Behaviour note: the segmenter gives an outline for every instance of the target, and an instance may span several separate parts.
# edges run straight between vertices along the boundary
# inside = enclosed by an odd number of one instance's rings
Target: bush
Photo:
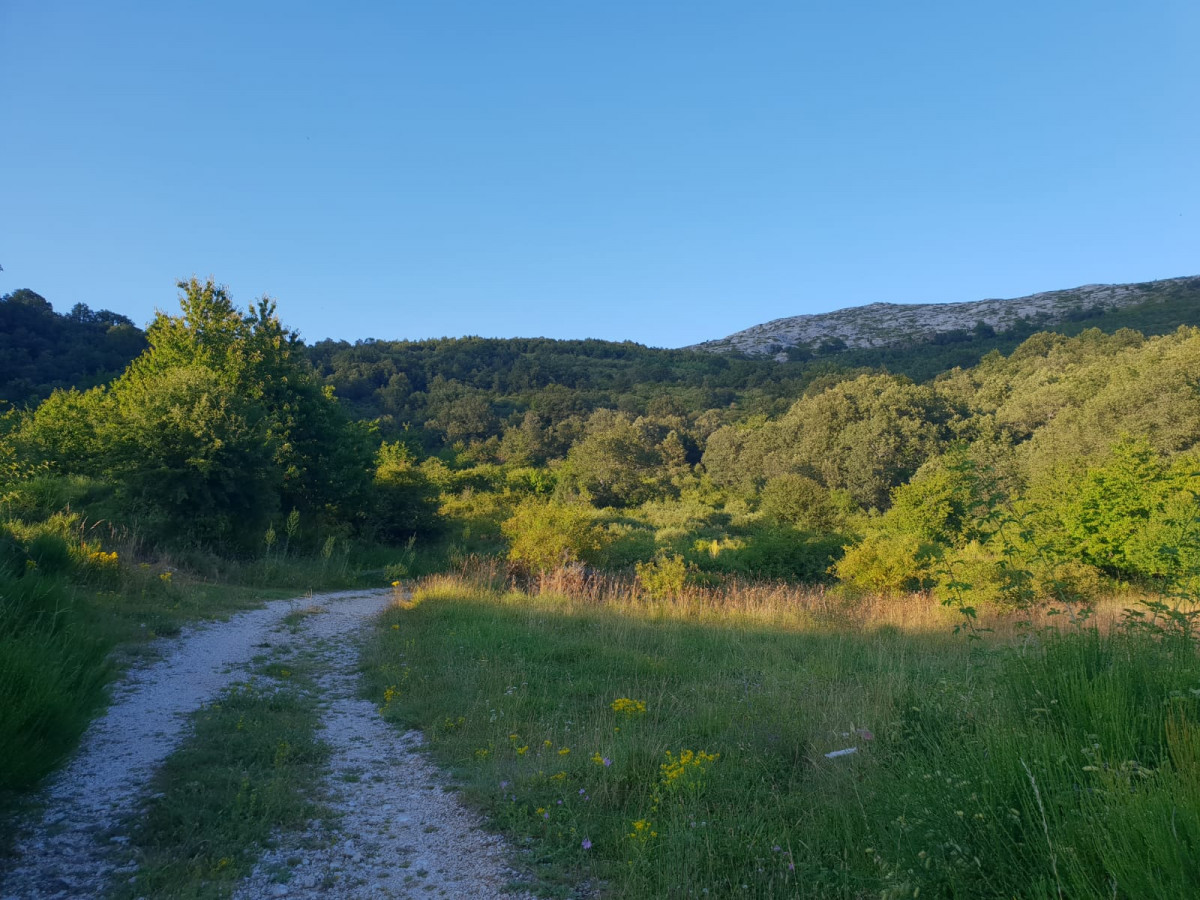
[[[933,565],[938,554],[936,545],[925,543],[914,535],[871,532],[856,544],[846,548],[843,557],[834,565],[834,571],[840,580],[855,587],[876,593],[893,594],[929,588],[934,582]]]
[[[529,498],[522,502],[511,517],[502,523],[501,530],[509,541],[508,559],[529,571],[549,571],[566,564],[583,562],[595,565],[609,538],[595,524],[592,511],[585,506],[541,501],[535,498]]]
[[[682,556],[661,554],[652,561],[637,564],[636,569],[638,582],[642,590],[654,599],[667,599],[679,596],[683,591],[689,580],[689,573],[691,568]]]
[[[754,530],[742,537],[723,540],[700,540],[693,544],[694,559],[702,569],[746,576],[751,578],[790,579],[812,582],[828,580],[830,568],[842,551],[843,540],[837,535],[814,534],[786,527],[768,527]]]
[[[390,443],[384,442],[377,453],[372,495],[374,507],[370,523],[378,538],[389,541],[401,540],[415,535],[430,534],[438,530],[437,491],[417,464],[413,455],[402,442]]]
[[[1104,589],[1104,579],[1102,573],[1096,567],[1075,559],[1069,559],[1060,562],[1035,564],[1032,568],[1032,587],[1036,597],[1068,603],[1088,603],[1098,598]]]
[[[761,493],[761,511],[772,521],[809,531],[830,532],[839,525],[839,516],[828,490],[813,478],[797,474],[783,474],[768,480]]]
[[[935,596],[942,602],[977,608],[984,607],[1005,610],[1015,610],[1029,605],[1034,597],[1031,574],[1023,568],[1012,566],[1003,558],[974,541],[961,548],[949,551],[943,559],[943,568],[935,588]]]
[[[47,531],[43,531],[35,536],[29,543],[27,551],[28,555],[40,573],[50,575],[68,572],[72,567],[72,555],[67,541],[60,535]]]
[[[621,521],[608,524],[604,535],[605,539],[604,546],[597,559],[599,565],[607,569],[618,569],[627,570],[654,557],[656,553],[656,533],[643,524],[626,521]]]
[[[7,527],[0,526],[0,578],[17,578],[25,572],[28,557],[22,544]]]

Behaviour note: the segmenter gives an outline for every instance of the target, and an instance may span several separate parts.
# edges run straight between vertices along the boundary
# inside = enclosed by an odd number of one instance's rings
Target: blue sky
[[[244,305],[265,292],[278,299],[281,318],[307,338],[417,338],[448,335],[595,337],[677,347],[775,318],[879,301],[940,302],[1011,296],[1093,282],[1121,282],[1200,273],[1200,5],[1193,0],[993,2],[483,2],[345,2],[72,3],[8,0],[0,3],[0,293],[32,287],[62,311],[79,301],[148,322],[155,308],[176,310],[175,280],[212,274]]]

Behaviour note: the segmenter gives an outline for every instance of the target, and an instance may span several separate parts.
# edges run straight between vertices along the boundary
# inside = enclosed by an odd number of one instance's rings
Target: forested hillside
[[[1151,338],[1129,329],[1032,334],[1007,356],[993,349],[976,366],[949,369],[921,382],[874,367],[847,368],[837,359],[786,362],[590,341],[464,340],[300,344],[265,303],[240,313],[221,287],[185,283],[181,316],[159,315],[146,334],[150,348],[107,386],[57,392],[38,407],[7,414],[3,444],[10,515],[50,514],[53,501],[133,529],[158,546],[191,546],[238,556],[257,554],[289,520],[288,540],[314,548],[333,541],[417,541],[467,551],[507,554],[516,566],[535,569],[574,560],[612,569],[667,567],[683,582],[731,575],[840,582],[862,590],[947,589],[962,568],[974,572],[971,590],[987,603],[1017,605],[1058,589],[1091,596],[1119,583],[1180,584],[1200,574],[1192,537],[1200,424],[1200,336],[1188,326]],[[135,345],[142,337],[122,318],[79,309],[61,318],[31,292],[17,292],[0,307],[8,315],[59,329],[38,359],[96,333]]]
[[[107,310],[93,311],[84,303],[78,303],[65,315],[56,314],[47,300],[31,290],[22,289],[0,297],[0,400],[22,406],[40,401],[57,388],[90,387],[115,378],[146,347],[145,336],[127,317]]]

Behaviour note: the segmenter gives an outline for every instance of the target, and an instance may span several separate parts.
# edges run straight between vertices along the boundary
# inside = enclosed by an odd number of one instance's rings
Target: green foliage
[[[60,473],[100,477],[114,483],[125,516],[140,522],[158,539],[176,543],[193,541],[242,553],[255,546],[270,519],[281,509],[297,509],[312,527],[353,521],[364,507],[370,474],[370,452],[365,430],[350,425],[299,352],[298,340],[280,324],[271,301],[264,299],[247,313],[238,312],[222,287],[193,280],[182,284],[181,316],[158,315],[146,333],[151,347],[107,390],[55,393],[11,437],[23,457],[46,460]]]
[[[803,530],[818,532],[831,532],[843,524],[841,515],[829,491],[815,479],[800,474],[788,473],[768,479],[761,492],[761,510],[771,520]]]
[[[896,377],[879,375],[841,382],[797,401],[781,419],[753,428],[728,428],[716,433],[709,440],[704,456],[705,468],[716,483],[747,491],[775,476],[798,472],[818,479],[826,488],[847,490],[856,502],[865,507],[885,507],[891,489],[907,480],[949,435],[947,427],[953,412],[944,399],[933,390]]]
[[[934,583],[939,547],[922,541],[918,535],[871,529],[862,539],[846,548],[843,556],[833,567],[839,580],[865,591],[887,595],[928,588]]]
[[[642,419],[633,420],[627,415],[605,411],[594,414],[588,423],[586,436],[570,448],[559,485],[563,491],[574,491],[598,507],[622,507],[635,506],[661,495],[669,488],[663,450],[653,428]]]
[[[375,507],[371,523],[379,538],[388,541],[396,541],[417,535],[435,533],[438,527],[436,490],[418,464],[414,454],[405,444],[384,442],[377,453],[372,498]]]
[[[683,557],[679,555],[658,554],[652,561],[636,564],[637,581],[643,591],[650,597],[656,599],[667,599],[680,596],[688,583],[690,567]]]
[[[701,570],[741,576],[752,579],[793,580],[814,583],[827,581],[831,567],[842,554],[844,539],[841,535],[807,532],[787,526],[768,524],[745,529],[737,536],[721,541],[697,541],[689,557]]]
[[[1035,598],[1033,573],[974,541],[946,552],[941,559],[934,595],[941,603],[967,609],[988,609],[1010,611],[1028,608]],[[1080,596],[1077,589],[1074,596]]]
[[[1196,546],[1200,533],[1200,505],[1196,492],[1200,487],[1200,459],[1182,458],[1171,468],[1146,441],[1124,441],[1114,446],[1110,459],[1101,466],[1089,470],[1083,479],[1077,497],[1063,515],[1066,532],[1081,559],[1119,577],[1174,581],[1200,574],[1200,552]]]
[[[0,297],[0,400],[19,406],[34,406],[56,390],[91,387],[108,381],[119,374],[146,346],[145,336],[127,317],[106,310],[92,311],[85,303],[77,303],[68,314],[56,314],[47,300],[31,290],[20,289]]]
[[[203,543],[242,548],[252,546],[280,505],[281,476],[272,459],[265,410],[248,402],[216,371],[203,365],[181,365],[154,371],[150,366],[133,368],[114,388],[115,416],[107,424],[104,458],[107,476],[117,481],[126,508],[145,523],[149,530],[169,540],[192,539]]]
[[[509,542],[508,559],[531,571],[548,571],[558,567],[575,563],[595,563],[608,541],[604,532],[596,523],[593,511],[584,505],[543,501],[531,496],[519,504],[511,517],[503,522],[502,530]]]

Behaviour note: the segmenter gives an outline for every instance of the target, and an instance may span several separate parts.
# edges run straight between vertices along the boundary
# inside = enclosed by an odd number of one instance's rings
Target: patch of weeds
[[[289,612],[283,619],[283,624],[294,631],[308,618],[322,613],[326,610],[318,605],[314,604],[309,606]]]

